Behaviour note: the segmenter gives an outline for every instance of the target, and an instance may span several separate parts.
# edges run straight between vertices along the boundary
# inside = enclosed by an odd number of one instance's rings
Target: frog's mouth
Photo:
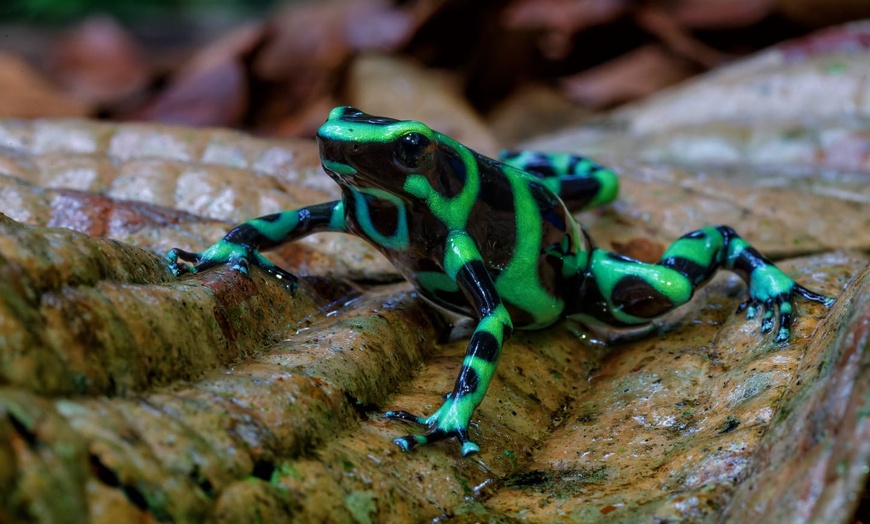
[[[380,152],[362,152],[359,144],[353,141],[324,139],[318,135],[319,150],[322,167],[333,180],[341,186],[366,187],[380,186],[381,182],[377,177],[373,177],[368,174],[370,170],[365,167],[367,163],[371,163],[370,156],[377,156]]]
[[[353,166],[346,161],[350,158],[346,150],[349,145],[341,141],[336,141],[317,136],[318,147],[322,167],[332,179],[341,185],[352,182],[357,176],[359,171]]]

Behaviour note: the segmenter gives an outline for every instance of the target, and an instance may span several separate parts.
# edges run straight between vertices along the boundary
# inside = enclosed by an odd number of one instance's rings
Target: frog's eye
[[[398,138],[395,143],[395,157],[398,163],[405,167],[413,169],[418,168],[425,158],[426,151],[430,144],[430,140],[425,136],[416,132],[410,132]]]

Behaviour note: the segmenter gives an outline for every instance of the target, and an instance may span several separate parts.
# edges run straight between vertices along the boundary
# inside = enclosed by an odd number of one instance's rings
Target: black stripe
[[[483,360],[490,363],[495,363],[499,356],[500,350],[498,342],[495,336],[486,331],[476,331],[471,338],[468,348],[468,354],[472,355]]]
[[[698,240],[703,239],[707,237],[707,235],[704,231],[700,230],[696,230],[686,234],[681,238]],[[719,229],[721,233],[722,232],[726,242],[729,240],[727,235]]]
[[[536,154],[523,165],[523,170],[542,178],[550,178],[559,176],[553,167],[549,158],[542,154]]]
[[[610,252],[605,252],[607,258],[619,262],[636,264],[640,262],[639,261],[626,256],[621,254]]]
[[[605,169],[599,164],[590,158],[579,155],[571,155],[570,158],[567,173],[579,177],[593,177],[596,173]],[[588,164],[586,168],[582,173],[578,172],[578,166],[584,162]]]
[[[578,209],[586,206],[601,190],[601,184],[599,180],[591,177],[575,176],[561,178],[559,189],[559,196],[569,209]]]
[[[342,114],[340,118],[343,122],[352,123],[362,123],[378,125],[388,125],[398,122],[398,120],[386,117],[380,117],[367,114],[356,108],[349,106],[345,106]]]
[[[569,163],[567,169],[567,174],[577,175],[577,167],[583,159],[585,158],[577,155],[571,155],[569,158]]]
[[[467,167],[455,149],[444,146],[440,146],[436,149],[435,156],[436,160],[435,167],[437,178],[430,181],[435,189],[442,195],[447,198],[453,198],[462,191],[466,183],[467,175]]]
[[[469,395],[474,394],[478,389],[480,381],[480,378],[478,374],[473,368],[463,365],[457,380],[455,391],[457,399]]]
[[[730,243],[734,238],[738,237],[738,236],[735,230],[729,226],[724,225],[720,225],[715,227],[723,236],[726,245]]]
[[[229,242],[236,244],[258,248],[264,245],[275,245],[268,238],[263,235],[257,227],[248,223],[244,223],[237,226],[227,233],[224,239]]]
[[[731,270],[741,276],[747,282],[749,282],[749,277],[754,270],[760,267],[772,264],[753,247],[747,245],[736,259]]]
[[[749,280],[749,276],[755,269],[773,264],[755,248],[747,244],[735,261],[731,269],[742,277],[747,283]],[[724,248],[726,253],[730,251],[730,244],[736,239],[741,238],[734,229],[726,225],[720,225],[715,227],[723,237],[725,246]]]
[[[615,307],[630,315],[641,318],[652,318],[671,310],[674,306],[668,297],[657,290],[642,278],[630,275],[622,278],[617,282],[612,291],[611,300]]]
[[[673,269],[684,275],[696,286],[710,278],[717,269],[718,264],[714,264],[710,266],[704,266],[696,262],[686,258],[678,256],[672,256],[660,261],[659,265]]]
[[[500,161],[505,162],[512,160],[521,155],[521,151],[517,150],[503,150],[499,153],[498,157]]]
[[[501,165],[490,162],[479,161],[478,166],[480,177],[480,187],[478,200],[488,206],[492,211],[503,212],[513,215],[515,211],[515,204],[513,191],[505,173]]]
[[[314,205],[301,209],[299,217],[300,221],[300,227],[304,227],[304,232],[316,227],[328,226],[331,221],[337,201],[332,201]],[[306,216],[303,216],[302,211],[306,211]]]
[[[555,209],[551,208],[546,209],[541,209],[541,219],[560,231],[564,231],[567,229],[567,225],[565,223],[565,218],[561,213],[557,213]]]
[[[584,283],[576,288],[581,291],[571,296],[573,300],[569,307],[565,310],[571,314],[580,313],[589,315],[602,322],[610,326],[619,327],[632,325],[621,321],[614,316],[594,276],[591,272],[586,272]]]
[[[555,194],[540,183],[534,182],[529,185],[530,194],[541,216],[542,242],[542,248],[555,242],[560,241],[565,234],[568,227],[568,223],[569,219],[563,203]]]
[[[464,264],[457,273],[456,280],[460,287],[466,291],[475,307],[478,309],[478,314],[482,318],[490,314],[497,306],[500,300],[497,291],[487,270],[482,261],[478,260],[474,260]]]
[[[377,232],[386,237],[393,237],[397,232],[401,210],[395,203],[363,192],[362,195],[369,208],[369,216],[372,225]]]
[[[271,214],[263,216],[262,216],[256,219],[257,220],[270,223],[272,222],[276,222],[280,219],[283,214],[284,213],[273,213],[275,214]]]
[[[267,250],[279,245],[299,238],[313,232],[326,229],[330,223],[336,202],[334,201],[301,208],[295,211],[287,211],[286,213],[298,212],[298,222],[296,227],[286,233],[282,238],[272,239],[265,236],[255,224],[259,221],[267,223],[272,223],[280,220],[284,213],[278,213],[267,215],[239,225],[226,234],[225,240],[260,250]]]

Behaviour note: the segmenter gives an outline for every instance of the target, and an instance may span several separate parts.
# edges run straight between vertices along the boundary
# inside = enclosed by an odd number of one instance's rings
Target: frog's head
[[[421,174],[427,177],[435,170],[439,135],[424,124],[416,121],[404,121],[369,115],[353,107],[343,106],[332,109],[328,118],[318,131],[317,137],[322,165],[327,173],[343,187],[358,188],[378,188],[400,196],[405,196],[404,186],[408,176]]]

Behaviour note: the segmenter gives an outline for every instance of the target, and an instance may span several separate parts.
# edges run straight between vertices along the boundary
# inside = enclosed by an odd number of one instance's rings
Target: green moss
[[[517,468],[517,460],[515,455],[512,451],[508,450],[504,450],[502,454],[506,458],[507,458],[513,468]]]
[[[346,506],[350,511],[354,521],[360,524],[371,524],[374,522],[373,515],[377,513],[377,503],[376,505],[377,496],[373,491],[365,490],[355,490],[346,495],[344,500]]]
[[[270,479],[270,484],[274,486],[282,487],[281,478],[288,477],[295,479],[302,479],[304,476],[289,463],[285,463],[278,465],[273,472]]]

